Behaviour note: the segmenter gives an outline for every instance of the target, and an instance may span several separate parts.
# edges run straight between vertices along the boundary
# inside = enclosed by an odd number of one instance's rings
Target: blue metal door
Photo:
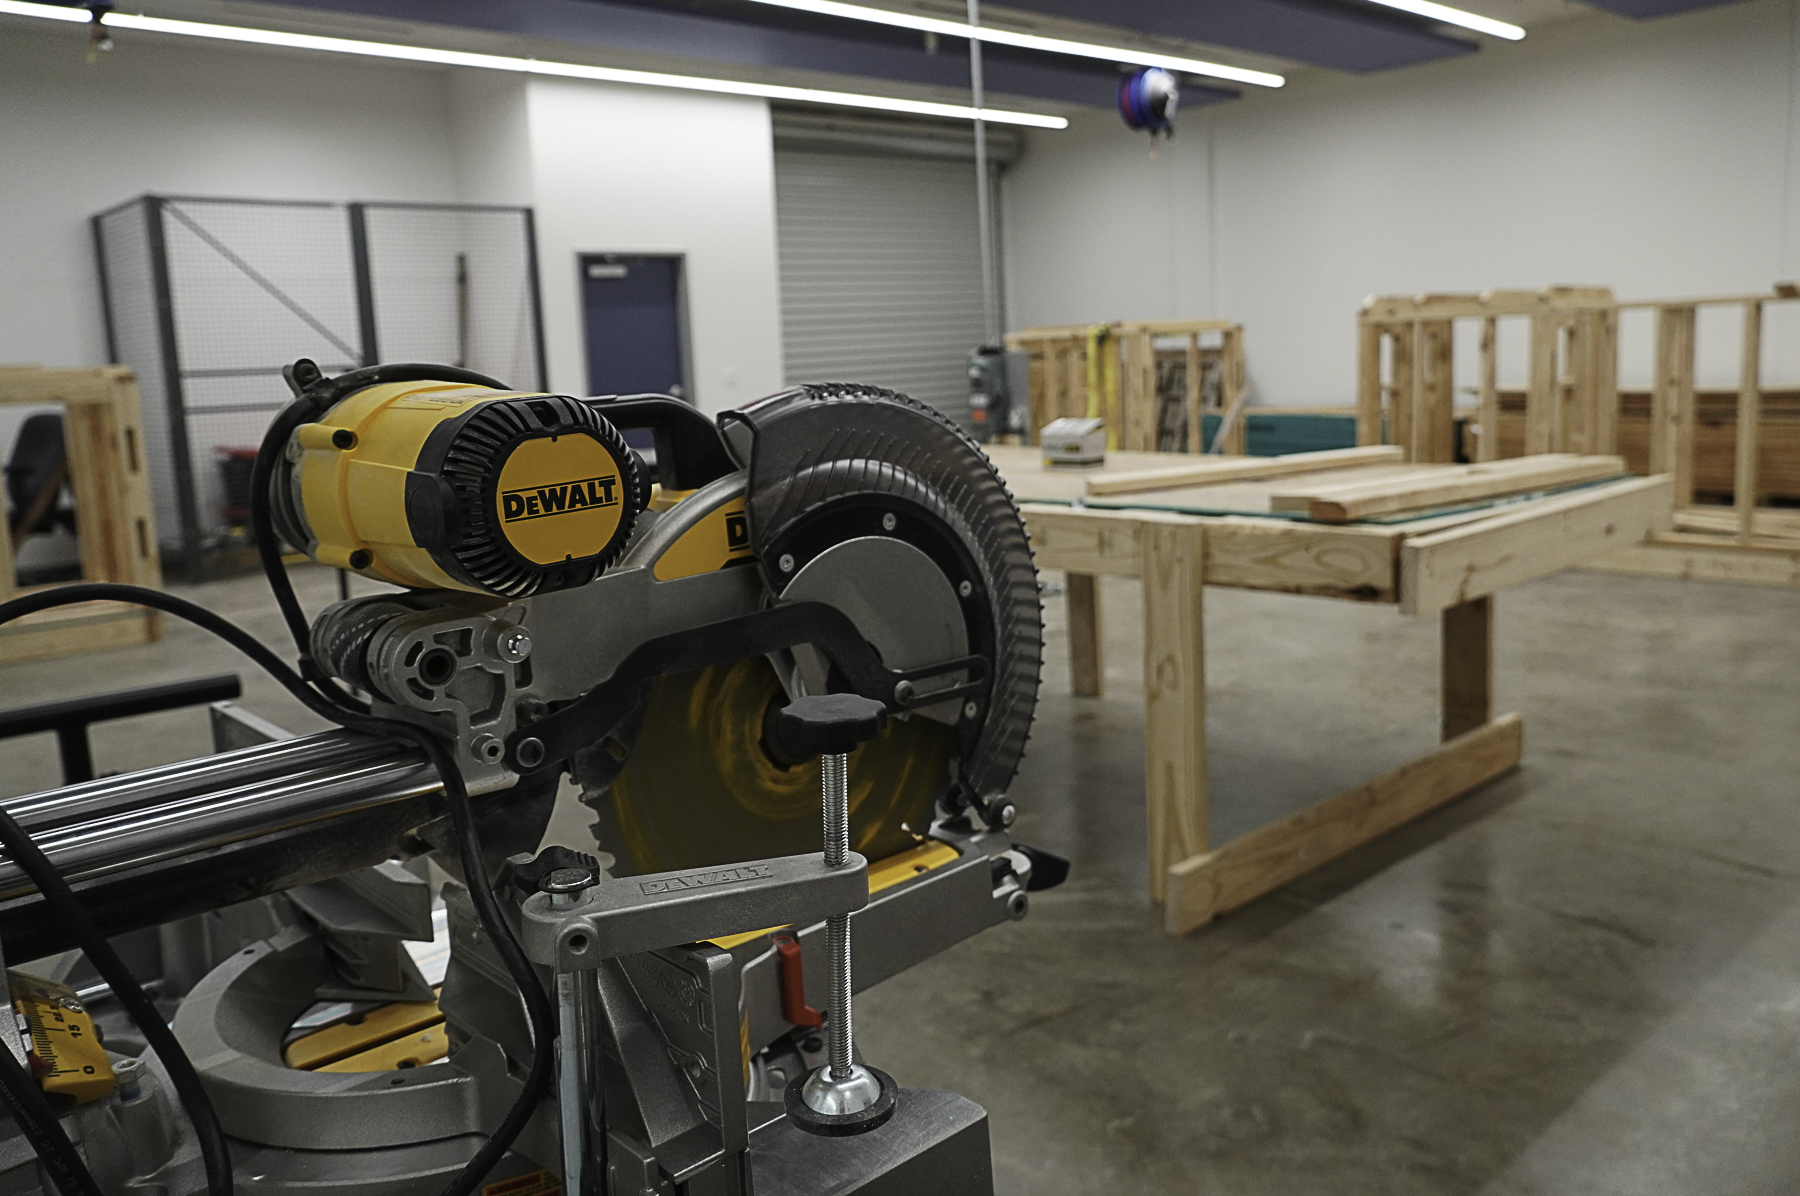
[[[580,256],[589,395],[664,393],[689,398],[685,366],[680,257],[593,254]]]

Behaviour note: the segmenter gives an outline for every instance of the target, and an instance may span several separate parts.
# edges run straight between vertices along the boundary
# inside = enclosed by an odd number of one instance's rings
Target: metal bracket
[[[521,906],[521,942],[529,958],[563,972],[593,969],[604,960],[644,951],[851,913],[869,904],[867,861],[853,852],[847,866],[828,867],[821,852],[739,863],[710,869],[678,871],[605,880],[585,890],[573,906],[555,908],[547,894],[535,894]]]

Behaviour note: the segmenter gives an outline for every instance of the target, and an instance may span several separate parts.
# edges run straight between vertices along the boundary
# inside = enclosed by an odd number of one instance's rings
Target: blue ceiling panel
[[[1476,44],[1434,32],[1424,21],[1394,10],[1350,0],[1106,0],[1004,0],[1006,6],[1054,16],[1090,21],[1277,56],[1340,70],[1362,72],[1389,69],[1474,52]],[[1641,0],[1648,4],[1672,0]]]

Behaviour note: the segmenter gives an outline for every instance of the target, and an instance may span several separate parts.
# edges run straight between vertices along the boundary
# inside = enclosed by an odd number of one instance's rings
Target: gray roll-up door
[[[775,165],[786,377],[790,384],[831,381],[868,383],[900,391],[933,406],[967,427],[967,360],[984,336],[975,177],[972,161],[886,154],[783,148],[778,142]]]

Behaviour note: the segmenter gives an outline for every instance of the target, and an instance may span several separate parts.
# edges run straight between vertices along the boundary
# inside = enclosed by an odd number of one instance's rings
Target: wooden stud
[[[1392,325],[1388,330],[1390,354],[1391,401],[1388,408],[1390,442],[1403,448],[1411,461],[1414,442],[1414,416],[1416,396],[1415,359],[1416,324]]]
[[[1522,754],[1522,721],[1517,713],[1503,715],[1441,745],[1438,749],[1387,774],[1217,848],[1174,864],[1167,875],[1165,930],[1179,935],[1200,927],[1219,914],[1241,906],[1517,767]]]
[[[1094,574],[1065,573],[1065,606],[1069,640],[1071,690],[1076,696],[1101,697],[1104,689],[1104,656],[1098,580]]]
[[[1122,386],[1128,386],[1132,396],[1131,413],[1127,421],[1131,434],[1131,446],[1141,451],[1158,451],[1160,435],[1160,397],[1156,377],[1154,337],[1149,331],[1138,330],[1129,334],[1120,344],[1121,359],[1119,372]]]
[[[1594,435],[1587,451],[1597,454],[1616,454],[1618,450],[1618,432],[1620,401],[1617,377],[1618,371],[1618,311],[1616,307],[1607,307],[1595,313],[1594,382]]]
[[[1736,461],[1734,473],[1734,503],[1739,521],[1738,541],[1747,545],[1754,537],[1754,518],[1758,492],[1758,441],[1761,422],[1761,338],[1763,306],[1759,301],[1744,305],[1743,343],[1736,434]]]
[[[1566,318],[1563,324],[1559,394],[1561,399],[1557,451],[1588,454],[1592,428],[1593,390],[1591,313],[1584,312]]]
[[[1538,315],[1531,320],[1530,359],[1526,406],[1525,455],[1534,455],[1555,451],[1558,410],[1557,348],[1561,333],[1555,318],[1550,315]]]
[[[1356,402],[1356,442],[1359,447],[1384,444],[1382,410],[1382,389],[1381,376],[1383,332],[1381,326],[1364,318],[1359,325],[1358,367]]]
[[[1187,334],[1185,346],[1185,401],[1187,428],[1186,451],[1191,454],[1198,454],[1204,451],[1204,412],[1201,379],[1202,371],[1202,355],[1199,341],[1200,333]]]
[[[1674,328],[1679,309],[1659,308],[1656,314],[1654,359],[1647,461],[1648,473],[1673,473],[1675,424],[1675,408],[1673,385]]]
[[[1486,724],[1492,718],[1492,684],[1494,645],[1493,626],[1494,595],[1488,595],[1445,608],[1441,613],[1441,666],[1442,700],[1441,739],[1446,742]]]
[[[1224,453],[1242,456],[1246,450],[1247,433],[1243,413],[1249,400],[1243,333],[1242,325],[1232,325],[1223,330],[1220,362],[1222,415],[1220,429]]]
[[[1676,336],[1671,364],[1675,413],[1673,479],[1673,501],[1676,508],[1693,506],[1695,487],[1695,446],[1698,424],[1695,383],[1697,335],[1697,313],[1694,307],[1683,308],[1676,329]]]
[[[1147,834],[1152,900],[1163,901],[1165,876],[1171,866],[1207,849],[1207,814],[1203,618],[1204,531],[1199,519],[1147,521],[1143,526],[1143,587]]]
[[[1418,381],[1412,462],[1449,463],[1456,459],[1454,437],[1454,371],[1452,326],[1449,320],[1422,320],[1417,323]]]
[[[1483,318],[1480,344],[1479,407],[1476,460],[1482,462],[1497,460],[1499,455],[1499,431],[1500,413],[1497,383],[1497,318],[1489,316]]]
[[[1678,508],[1693,505],[1695,407],[1694,378],[1696,310],[1692,307],[1669,306],[1657,309],[1655,341],[1655,366],[1649,435],[1649,472],[1673,475],[1675,482],[1675,503]]]

